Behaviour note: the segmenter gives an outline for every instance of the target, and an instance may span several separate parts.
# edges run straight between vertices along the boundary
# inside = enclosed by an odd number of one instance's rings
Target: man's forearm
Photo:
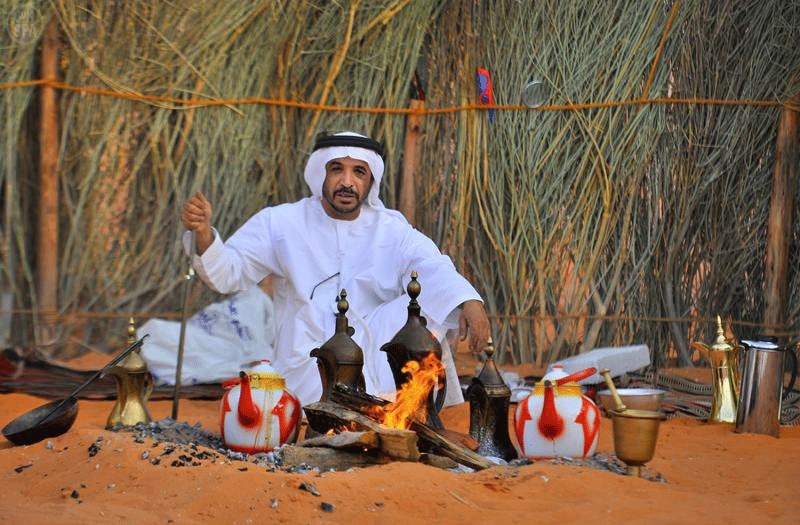
[[[213,230],[210,229],[206,230],[199,230],[195,232],[195,248],[197,255],[202,255],[210,247],[214,240],[214,235]]]

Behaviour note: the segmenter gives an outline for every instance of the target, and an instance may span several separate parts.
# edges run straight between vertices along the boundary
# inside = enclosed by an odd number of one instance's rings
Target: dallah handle
[[[596,368],[591,367],[586,369],[585,369],[555,380],[556,385],[560,386],[569,382],[576,382],[586,378],[592,375],[596,372]]]

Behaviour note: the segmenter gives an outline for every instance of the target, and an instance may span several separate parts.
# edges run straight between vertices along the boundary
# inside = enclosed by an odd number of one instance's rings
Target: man
[[[448,388],[446,405],[464,401],[445,338],[447,329],[459,327],[462,340],[468,333],[471,350],[481,351],[490,335],[490,325],[479,295],[428,237],[412,228],[399,212],[387,209],[380,200],[378,191],[384,168],[381,144],[363,135],[347,132],[318,138],[303,174],[313,196],[290,203],[262,209],[242,225],[224,244],[211,224],[212,206],[200,191],[185,203],[182,214],[183,226],[196,233],[193,263],[199,276],[219,293],[232,293],[253,285],[272,274],[277,332],[272,364],[286,380],[288,389],[298,396],[302,404],[318,401],[323,391],[315,359],[308,354],[329,339],[335,331],[336,297],[343,288],[347,292],[349,324],[356,330],[353,339],[364,350],[364,375],[368,393],[390,397],[395,387],[387,357],[379,348],[391,339],[407,320],[408,297],[404,293],[412,271],[417,271],[422,290],[418,300],[431,331],[442,341]],[[188,231],[183,237],[188,250],[190,236]]]

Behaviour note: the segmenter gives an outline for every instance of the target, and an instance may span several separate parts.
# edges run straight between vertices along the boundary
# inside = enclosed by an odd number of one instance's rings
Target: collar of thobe
[[[358,217],[352,220],[336,219],[328,215],[323,208],[321,198],[316,198],[312,197],[314,204],[313,208],[320,221],[329,223],[339,231],[345,231],[352,235],[360,236],[369,234],[371,229],[370,227],[378,218],[378,211],[365,203],[361,208]],[[382,211],[390,211],[383,207]]]

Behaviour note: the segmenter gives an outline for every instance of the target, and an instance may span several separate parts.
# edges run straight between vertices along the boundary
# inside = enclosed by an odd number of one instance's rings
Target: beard
[[[322,196],[332,209],[341,214],[349,214],[360,208],[366,199],[366,197],[361,197],[358,192],[351,188],[344,187],[340,187],[335,190],[331,196],[327,189],[323,186]],[[336,200],[336,196],[350,196],[355,200],[350,204],[338,203]]]

